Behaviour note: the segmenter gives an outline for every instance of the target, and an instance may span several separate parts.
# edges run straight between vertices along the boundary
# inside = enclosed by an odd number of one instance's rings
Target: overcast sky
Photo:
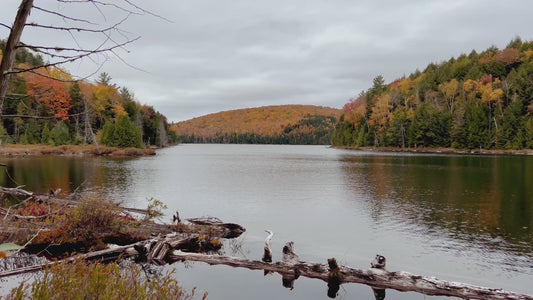
[[[132,16],[120,26],[130,37],[141,36],[140,40],[128,46],[126,51],[117,52],[126,63],[111,55],[99,71],[109,73],[116,84],[129,88],[140,103],[152,105],[172,121],[180,121],[211,113],[233,109],[286,104],[309,104],[341,108],[350,98],[371,87],[373,77],[382,74],[388,83],[417,69],[423,69],[431,62],[440,62],[473,50],[482,51],[493,45],[503,49],[516,35],[527,41],[533,40],[533,0],[499,0],[389,0],[385,1],[313,0],[163,0],[137,1],[143,8],[170,20],[171,22],[150,15]],[[103,24],[114,22],[113,17],[122,18],[123,13],[109,12],[105,19],[92,8],[61,4],[53,0],[35,0],[35,5],[59,11],[65,14],[89,18]],[[23,33],[22,42],[52,45],[73,42],[68,35],[58,36],[48,31],[29,28]],[[100,58],[94,62],[89,60],[65,66],[73,75],[88,76],[106,59]],[[1,0],[0,21],[11,26],[20,0]],[[52,17],[38,11],[32,11],[30,21],[53,25]],[[7,38],[8,31],[0,27],[0,38]],[[121,0],[108,0],[117,3]]]

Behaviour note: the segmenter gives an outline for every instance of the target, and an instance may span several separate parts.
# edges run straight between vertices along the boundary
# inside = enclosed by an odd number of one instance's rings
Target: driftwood
[[[133,244],[122,246],[115,246],[102,250],[80,255],[57,261],[60,262],[71,262],[77,259],[90,260],[96,260],[102,262],[114,261],[120,258],[134,258],[138,260],[159,264],[165,259],[169,251],[175,249],[181,249],[185,248],[192,243],[196,243],[198,239],[197,235],[188,236],[181,234],[169,234],[169,235],[139,242]],[[39,271],[45,268],[48,264],[40,264],[38,265],[30,266],[9,271],[0,272],[0,278],[32,272]]]
[[[186,220],[190,223],[199,226],[209,226],[210,230],[218,231],[220,236],[227,238],[234,238],[239,236],[246,231],[245,228],[238,224],[234,223],[226,223],[218,218],[214,217],[202,217],[200,218],[190,218]],[[179,215],[177,211],[174,220],[179,220]]]
[[[342,283],[359,283],[368,285],[373,289],[376,299],[385,299],[385,289],[394,289],[400,291],[411,291],[428,295],[457,297],[465,299],[510,299],[533,300],[533,296],[497,289],[476,286],[455,282],[451,282],[435,278],[416,275],[406,272],[385,270],[386,258],[378,254],[371,263],[371,269],[359,269],[346,266],[339,266],[334,258],[328,259],[327,263],[302,262],[294,251],[294,242],[289,242],[283,247],[282,256],[282,261],[275,263],[227,256],[200,254],[181,251],[185,249],[195,250],[209,249],[210,241],[206,239],[204,235],[191,235],[174,233],[124,246],[117,246],[109,249],[93,252],[79,256],[86,260],[112,261],[122,257],[131,257],[138,261],[142,261],[157,264],[173,263],[179,261],[195,261],[204,262],[212,265],[219,264],[256,270],[262,270],[267,274],[273,272],[281,274],[283,286],[293,289],[295,281],[301,276],[323,280],[328,283],[328,296],[335,297]],[[31,267],[0,273],[0,278],[43,269],[47,265],[39,265]],[[207,224],[229,224],[213,219],[209,221],[192,219],[194,224],[204,224],[196,226],[212,226]],[[270,231],[265,243],[265,251],[268,246],[270,252]],[[62,261],[70,261],[76,258],[70,258]],[[238,225],[238,230],[245,230]]]
[[[292,288],[295,281],[287,285],[287,281],[296,279],[300,276],[319,279],[328,282],[328,295],[333,298],[341,283],[362,283],[372,287],[377,299],[383,299],[385,294],[384,289],[394,289],[400,291],[409,291],[436,296],[449,296],[467,299],[510,299],[533,300],[533,296],[515,293],[499,289],[481,287],[460,283],[441,280],[434,277],[428,277],[416,275],[406,272],[394,272],[388,271],[383,268],[371,268],[366,270],[337,265],[336,261],[330,259],[327,264],[303,262],[294,259],[295,254],[290,251],[293,247],[292,242],[284,246],[284,256],[289,260],[271,263],[255,260],[233,257],[192,253],[187,253],[180,251],[172,251],[169,255],[169,260],[195,261],[204,262],[212,265],[219,264],[256,270],[263,270],[268,273],[275,272],[282,274],[283,285]]]

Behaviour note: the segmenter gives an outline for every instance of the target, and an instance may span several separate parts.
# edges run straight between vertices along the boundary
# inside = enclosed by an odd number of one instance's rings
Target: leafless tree
[[[96,69],[92,75],[98,71],[109,56],[114,56],[123,61],[117,51],[121,49],[127,51],[124,47],[140,38],[122,29],[125,21],[133,15],[150,15],[163,18],[148,11],[137,5],[131,0],[58,0],[42,3],[48,7],[35,6],[34,0],[21,0],[15,20],[11,26],[0,22],[1,27],[8,28],[10,32],[0,65],[0,119],[2,115],[2,111],[6,96],[9,80],[12,75],[25,72],[35,72],[38,68],[49,67],[55,67],[81,60],[88,59],[95,63]],[[41,30],[52,31],[63,36],[53,40],[49,43],[58,43],[62,45],[44,44],[34,44],[20,39],[24,28],[31,28],[35,30]],[[43,65],[20,68],[14,66],[16,50],[21,48],[25,48],[33,51],[43,56],[47,60]],[[29,19],[30,11],[51,22],[51,25],[36,22]],[[66,10],[82,12],[83,17],[78,17],[73,14],[65,13]],[[84,46],[88,41],[93,41],[90,46]],[[97,17],[104,22],[96,22]],[[100,23],[110,24],[104,26]]]

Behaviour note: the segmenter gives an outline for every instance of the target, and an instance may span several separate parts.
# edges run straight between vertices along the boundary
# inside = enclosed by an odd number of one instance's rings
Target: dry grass
[[[46,145],[14,145],[5,145],[0,147],[0,156],[6,156],[51,155],[80,156],[88,155],[101,156],[148,156],[155,155],[155,149],[124,148],[125,149],[101,146],[99,154],[94,145],[65,145],[53,147]]]
[[[46,268],[43,275],[39,277],[32,283],[23,282],[8,295],[5,299],[194,299],[194,290],[189,293],[181,288],[171,272],[164,274],[159,273],[148,277],[139,266],[129,263],[119,265],[115,263],[105,265],[96,263],[88,264],[82,261],[54,264]],[[202,298],[207,298],[207,292]]]

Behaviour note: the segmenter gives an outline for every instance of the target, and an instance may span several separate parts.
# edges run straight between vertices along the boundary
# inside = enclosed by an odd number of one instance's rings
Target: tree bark
[[[328,264],[304,262],[298,260],[298,256],[293,251],[293,243],[289,242],[284,248],[284,256],[287,258],[280,262],[272,263],[235,257],[184,252],[176,249],[181,249],[190,243],[200,241],[197,237],[187,237],[177,234],[169,234],[169,235],[148,240],[129,245],[116,247],[81,255],[81,259],[90,260],[111,261],[123,257],[131,257],[157,264],[172,263],[179,261],[196,261],[203,262],[213,265],[227,265],[233,267],[247,268],[253,270],[263,270],[267,273],[276,272],[281,274],[284,286],[292,288],[296,279],[301,276],[323,280],[328,283],[328,295],[333,298],[341,283],[357,283],[369,285],[379,295],[384,295],[384,289],[394,289],[400,291],[409,291],[421,293],[426,295],[458,297],[465,299],[486,299],[533,300],[533,296],[498,289],[482,287],[456,282],[451,282],[435,278],[416,275],[404,271],[394,272],[384,270],[384,257],[382,268],[358,269],[345,266],[338,266],[334,258],[328,259]],[[15,275],[42,270],[47,264],[34,266],[0,273],[0,278]],[[61,262],[68,262],[77,258],[69,258]]]
[[[10,72],[13,66],[15,60],[16,48],[20,42],[20,38],[28,17],[33,6],[33,0],[22,0],[20,5],[14,22],[9,35],[0,65],[0,121],[2,116],[3,106],[8,87],[9,79],[12,76],[7,72]]]
[[[392,272],[382,269],[372,268],[364,270],[345,266],[338,267],[341,274],[342,283],[362,283],[377,289],[394,289],[400,291],[409,291],[421,293],[426,295],[459,297],[465,299],[508,299],[533,300],[533,296],[511,292],[500,289],[481,287],[455,282],[451,282],[435,278],[416,275],[404,271]],[[303,262],[291,263],[281,262],[271,263],[234,257],[188,253],[175,250],[170,253],[168,259],[172,261],[196,261],[203,262],[213,265],[219,264],[256,270],[264,270],[268,272],[276,272],[282,275],[295,275],[319,279],[329,283],[331,279],[331,270],[329,264]]]

